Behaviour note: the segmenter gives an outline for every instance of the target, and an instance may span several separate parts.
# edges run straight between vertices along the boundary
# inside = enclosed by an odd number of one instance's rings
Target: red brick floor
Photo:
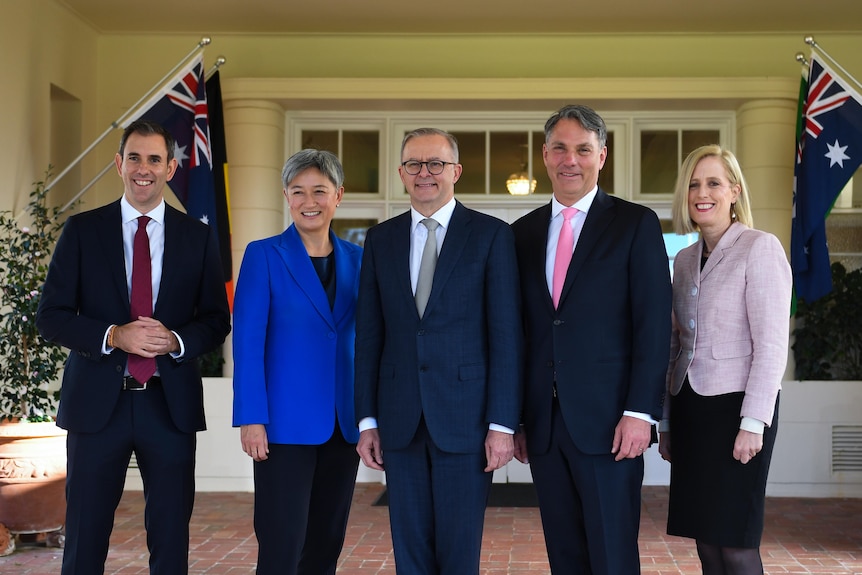
[[[766,572],[770,574],[862,575],[862,499],[817,499],[771,498],[767,500],[767,516],[762,551]],[[257,545],[252,532],[252,493],[199,493],[191,528],[190,574],[235,575],[253,573]],[[486,575],[549,574],[538,510],[533,508],[489,508],[487,512],[481,574]],[[358,484],[356,491],[345,545],[338,573],[395,575],[386,508],[371,506],[384,487],[374,484]],[[664,534],[668,490],[663,487],[645,487],[640,542],[643,575],[699,574],[699,563],[691,541]],[[143,523],[143,500],[141,492],[125,493],[118,512],[105,573],[127,575],[147,573],[147,556]],[[0,559],[0,575],[56,575],[60,572],[61,550],[36,546],[20,546],[14,554]]]

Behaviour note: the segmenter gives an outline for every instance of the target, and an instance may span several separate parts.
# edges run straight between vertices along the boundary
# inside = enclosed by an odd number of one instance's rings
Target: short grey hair
[[[589,107],[584,105],[566,105],[551,116],[547,121],[544,128],[545,139],[545,143],[548,143],[550,137],[557,123],[562,119],[575,120],[586,130],[596,133],[600,148],[605,148],[607,141],[607,128],[602,117]]]
[[[311,168],[317,169],[338,188],[343,187],[344,177],[343,167],[337,156],[329,151],[313,149],[303,149],[290,157],[285,163],[281,174],[283,186],[286,189],[291,181],[303,172]]]
[[[402,141],[401,148],[401,157],[403,158],[404,150],[408,141],[416,137],[431,136],[442,136],[447,140],[453,153],[455,163],[459,163],[459,152],[457,139],[450,132],[435,128],[429,128],[419,128],[406,133]]]

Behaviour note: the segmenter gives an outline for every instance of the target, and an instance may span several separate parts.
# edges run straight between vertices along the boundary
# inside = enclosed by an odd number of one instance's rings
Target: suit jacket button
[[[418,336],[422,336],[425,335],[425,330],[418,330],[417,334]]]
[[[419,371],[422,373],[428,372],[429,370],[428,366],[424,365],[422,365],[421,367],[420,365]]]
[[[555,321],[554,319],[553,325],[556,326],[562,325],[565,322],[562,320],[556,319]]]

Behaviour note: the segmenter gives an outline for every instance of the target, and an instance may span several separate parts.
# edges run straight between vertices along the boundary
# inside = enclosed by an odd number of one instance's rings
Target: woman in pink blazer
[[[679,235],[699,231],[701,240],[678,253],[674,263],[671,356],[667,379],[668,389],[661,426],[660,454],[672,463],[668,533],[695,539],[704,574],[763,574],[759,549],[762,532],[767,475],[776,434],[778,397],[787,357],[792,276],[784,250],[776,236],[753,229],[748,190],[737,161],[730,152],[712,144],[695,149],[683,162],[676,187],[673,206],[674,229]]]

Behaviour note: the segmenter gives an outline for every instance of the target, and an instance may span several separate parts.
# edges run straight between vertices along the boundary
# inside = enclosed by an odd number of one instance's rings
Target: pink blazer
[[[680,251],[674,262],[673,295],[673,325],[670,362],[667,377],[668,392],[673,395],[679,393],[687,373],[692,389],[700,395],[709,396],[741,391],[745,393],[740,417],[753,417],[771,425],[775,403],[787,362],[792,281],[791,270],[779,239],[770,234],[735,222],[725,233],[701,272],[702,240]],[[664,402],[665,417],[669,417],[669,401]]]

